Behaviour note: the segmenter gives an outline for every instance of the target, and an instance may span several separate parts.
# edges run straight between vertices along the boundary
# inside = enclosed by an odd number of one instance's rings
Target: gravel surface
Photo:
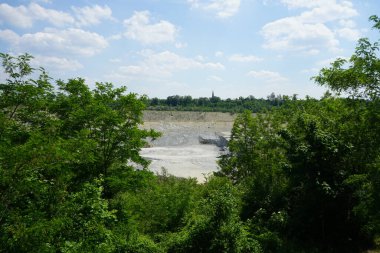
[[[164,135],[151,143],[151,147],[142,149],[141,155],[151,161],[150,169],[156,172],[160,172],[163,166],[171,174],[180,177],[188,177],[197,178],[198,182],[203,182],[206,176],[219,169],[216,162],[218,156],[220,156],[220,148],[214,145],[208,144],[199,144],[199,135],[207,136],[220,135],[227,137],[232,127],[235,116],[228,113],[198,112],[165,112],[147,111],[144,115],[144,123],[143,127],[147,129],[151,128],[160,132]]]

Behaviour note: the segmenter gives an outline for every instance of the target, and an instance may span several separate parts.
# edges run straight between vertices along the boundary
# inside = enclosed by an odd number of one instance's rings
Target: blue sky
[[[154,97],[164,98],[170,95],[190,95],[194,97],[209,97],[212,91],[221,98],[245,96],[265,97],[271,93],[292,95],[320,97],[326,89],[318,86],[309,78],[337,57],[348,57],[353,53],[358,37],[368,37],[374,40],[379,38],[378,32],[371,29],[368,16],[380,13],[380,4],[378,0],[170,0],[112,0],[108,1],[70,0],[61,1],[55,0],[13,0],[0,2],[0,51],[17,55],[26,52],[35,56],[33,65],[45,67],[54,79],[65,79],[79,77],[85,78],[92,88],[95,82],[111,82],[116,86],[127,86],[129,91]]]

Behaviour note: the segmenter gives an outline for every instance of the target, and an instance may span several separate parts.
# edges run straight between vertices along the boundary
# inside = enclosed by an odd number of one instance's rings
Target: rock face
[[[223,148],[227,146],[227,139],[223,136],[216,133],[213,135],[201,135],[198,137],[199,141],[199,143],[204,144],[211,144],[215,145],[220,148]]]
[[[237,115],[228,113],[216,112],[199,112],[177,111],[144,111],[143,121],[146,122],[190,122],[194,123],[198,122],[203,123],[207,122],[210,123],[217,122],[222,123],[220,122],[230,123],[234,121]]]

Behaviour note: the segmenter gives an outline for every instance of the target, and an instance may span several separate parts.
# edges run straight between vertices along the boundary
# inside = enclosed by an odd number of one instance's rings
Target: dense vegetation
[[[257,98],[251,95],[245,98],[241,97],[234,99],[229,98],[224,100],[216,96],[215,97],[213,92],[211,97],[192,98],[191,96],[182,96],[176,95],[170,96],[165,99],[153,98],[147,100],[147,109],[150,110],[169,111],[173,110],[184,111],[200,111],[207,112],[212,111],[236,113],[241,113],[247,110],[254,112],[265,112],[274,107],[279,107],[287,100],[291,97],[284,95],[278,95],[276,96],[274,92],[267,96],[267,99]],[[297,96],[295,93],[292,97],[293,101],[297,99]]]
[[[139,129],[146,98],[126,93],[125,88],[114,88],[110,83],[97,83],[95,90],[90,90],[83,79],[58,80],[55,85],[43,69],[35,70],[30,67],[31,56],[26,54],[17,57],[1,54],[7,79],[0,88],[0,252],[359,252],[374,245],[380,234],[380,65],[378,42],[372,43],[366,39],[360,39],[352,57],[348,60],[339,59],[313,79],[318,83],[329,87],[333,92],[349,94],[349,98],[334,97],[328,92],[321,100],[309,99],[303,100],[283,99],[282,106],[254,117],[251,111],[245,111],[237,117],[233,127],[228,153],[219,160],[221,170],[201,185],[193,179],[179,179],[166,174],[154,175],[146,169],[149,163],[139,156],[139,149],[145,145],[145,138],[158,138],[160,133]],[[374,15],[375,28],[380,29],[380,20]],[[134,169],[138,163],[143,169]]]

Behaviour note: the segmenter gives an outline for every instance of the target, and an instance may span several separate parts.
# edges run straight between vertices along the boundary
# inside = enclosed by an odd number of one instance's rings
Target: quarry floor
[[[162,133],[162,137],[150,143],[150,147],[141,149],[141,155],[151,161],[150,170],[160,173],[163,167],[170,174],[180,177],[190,178],[197,178],[198,182],[204,182],[206,176],[218,170],[217,157],[221,155],[220,147],[210,144],[199,144],[199,135],[221,135],[227,137],[229,136],[234,120],[236,116],[229,113],[209,112],[190,112],[168,111],[144,111],[144,123],[143,128],[148,129],[154,129]]]

